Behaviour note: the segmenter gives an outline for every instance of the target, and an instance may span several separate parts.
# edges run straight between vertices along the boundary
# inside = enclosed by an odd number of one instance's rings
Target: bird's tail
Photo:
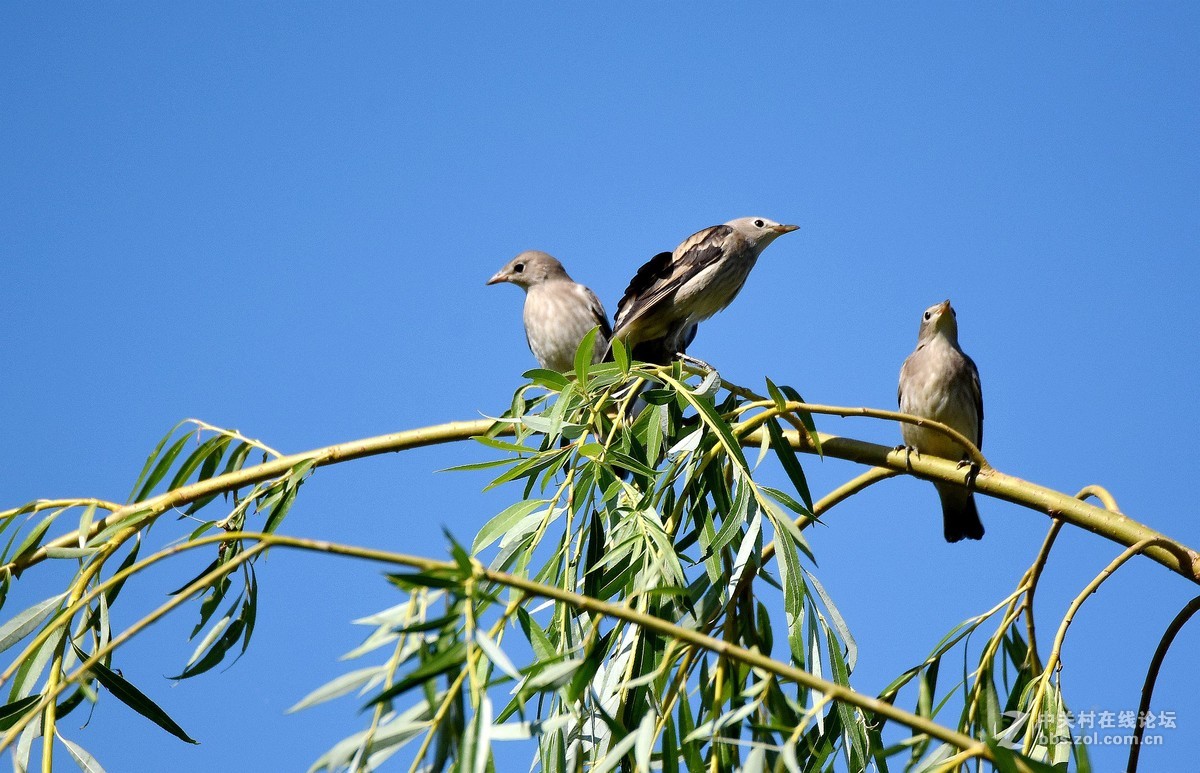
[[[951,544],[964,539],[980,540],[984,535],[984,528],[979,515],[973,494],[958,486],[939,486],[938,491],[942,506],[944,534],[945,540]]]

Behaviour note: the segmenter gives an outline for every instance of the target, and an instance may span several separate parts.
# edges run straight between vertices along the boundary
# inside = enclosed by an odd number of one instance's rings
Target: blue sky
[[[920,311],[949,296],[957,307],[963,346],[981,368],[986,405],[985,452],[997,468],[1071,493],[1089,482],[1109,486],[1127,513],[1195,547],[1200,539],[1191,491],[1200,283],[1200,10],[1186,4],[836,4],[532,6],[242,5],[7,6],[0,14],[0,187],[1,505],[54,495],[124,498],[147,453],[171,424],[193,415],[291,451],[500,410],[532,361],[520,327],[520,291],[483,282],[519,250],[549,250],[613,310],[624,284],[644,260],[706,225],[758,214],[803,227],[767,250],[736,304],[704,326],[692,351],[735,381],[759,388],[767,375],[818,402],[893,407],[897,369],[914,344]],[[284,718],[284,708],[346,667],[335,659],[359,640],[348,620],[395,601],[373,568],[278,553],[259,567],[265,602],[254,647],[234,668],[173,686],[163,678],[188,658],[191,617],[158,625],[126,649],[119,666],[204,744],[188,749],[108,699],[82,731],[74,714],[66,730],[112,770],[301,768],[362,721],[345,705]],[[944,630],[1006,596],[1032,558],[1048,524],[1044,516],[989,499],[979,505],[989,534],[981,544],[943,544],[933,488],[902,479],[884,483],[838,509],[812,538],[822,575],[863,648],[855,685],[870,694],[923,657]],[[318,473],[286,523],[292,533],[439,556],[442,526],[466,537],[520,492],[479,492],[485,478],[433,471],[487,454],[462,445],[367,461]],[[1066,696],[1077,709],[1135,710],[1145,666],[1163,628],[1195,588],[1144,559],[1128,566],[1082,609],[1064,651]],[[1164,750],[1147,749],[1142,762],[1160,771],[1200,741],[1195,656],[1200,629],[1184,629],[1168,659],[1155,704],[1180,716]],[[1054,554],[1038,602],[1047,637],[1073,595],[1119,551],[1101,539],[1069,529]],[[194,567],[175,565],[128,592],[127,623]],[[896,428],[864,420],[822,420],[822,430],[898,443]],[[856,473],[847,463],[809,461],[814,488],[824,491]],[[55,581],[26,575],[9,603],[45,597]],[[1124,753],[1096,746],[1097,770],[1117,769]]]

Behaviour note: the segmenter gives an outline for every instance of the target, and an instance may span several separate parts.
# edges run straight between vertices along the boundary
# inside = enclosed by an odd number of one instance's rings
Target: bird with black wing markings
[[[762,217],[746,217],[704,229],[687,238],[673,252],[657,254],[638,270],[618,304],[613,337],[622,341],[635,359],[663,365],[678,356],[686,355],[686,349],[696,335],[697,325],[728,306],[739,293],[762,251],[779,236],[797,230],[798,226],[780,224]]]
[[[586,334],[594,328],[599,327],[592,362],[600,362],[606,353],[612,332],[603,305],[590,289],[573,281],[559,261],[547,253],[539,251],[526,251],[518,255],[487,281],[488,285],[506,282],[519,286],[526,291],[523,318],[528,345],[541,367],[561,372],[573,370],[576,352]]]
[[[979,374],[976,365],[959,347],[956,313],[947,300],[924,311],[919,331],[917,348],[906,359],[900,371],[898,401],[901,412],[938,421],[958,431],[979,448],[982,444],[983,428],[983,405]],[[973,494],[968,488],[948,483],[935,483],[942,506],[945,541],[953,543],[965,538],[979,540],[985,535]],[[949,437],[935,429],[904,423],[900,429],[907,447],[949,459],[965,459],[965,449]]]

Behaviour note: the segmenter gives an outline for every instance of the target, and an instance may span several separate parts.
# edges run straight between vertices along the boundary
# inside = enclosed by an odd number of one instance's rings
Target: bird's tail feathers
[[[944,538],[947,542],[954,543],[963,539],[980,540],[984,535],[985,531],[978,512],[974,495],[956,486],[938,487],[943,513]]]

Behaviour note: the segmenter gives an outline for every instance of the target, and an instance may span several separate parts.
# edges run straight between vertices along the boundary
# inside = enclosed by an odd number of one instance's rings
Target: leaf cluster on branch
[[[1069,733],[1058,656],[1071,621],[1087,597],[1128,559],[1141,553],[1194,582],[1200,561],[1194,551],[1121,514],[1106,491],[1092,486],[1073,497],[999,473],[964,438],[942,425],[889,411],[809,404],[793,389],[767,381],[765,396],[722,381],[718,374],[632,363],[618,344],[611,363],[590,365],[585,340],[573,374],[532,370],[501,417],[407,431],[286,456],[240,434],[195,421],[172,429],[149,457],[126,505],[91,499],[41,500],[0,514],[0,531],[11,531],[0,561],[0,594],[25,572],[71,568],[63,591],[0,623],[0,650],[15,653],[0,678],[9,693],[0,713],[1,745],[24,771],[38,752],[47,771],[57,743],[85,770],[100,764],[59,729],[59,719],[106,693],[185,742],[192,738],[116,667],[120,645],[160,618],[187,605],[198,618],[176,679],[197,677],[247,650],[259,611],[255,559],[269,549],[315,551],[385,564],[399,603],[360,622],[371,630],[348,658],[378,658],[316,689],[292,709],[349,697],[370,711],[366,728],[329,748],[313,769],[371,770],[399,753],[414,770],[495,770],[502,745],[523,739],[541,770],[952,770],[980,758],[1003,770],[1036,770],[1047,764],[1088,770],[1086,750]],[[991,609],[954,627],[916,664],[875,697],[851,686],[858,648],[832,597],[821,585],[804,531],[831,508],[870,485],[900,474],[956,483],[1051,515],[1048,536],[1013,590]],[[495,472],[491,487],[509,486],[515,501],[484,524],[469,545],[448,535],[450,561],[290,537],[279,532],[305,481],[321,467],[381,453],[470,438],[496,457],[459,468]],[[1061,528],[1084,527],[1126,548],[1072,603],[1042,659],[1032,611],[1037,584]],[[814,416],[825,414],[922,423],[955,438],[978,466],[966,473],[952,462],[817,432]],[[122,630],[114,630],[110,609],[147,567],[193,550],[210,554],[211,562],[163,604]],[[866,464],[869,470],[817,500],[811,494],[801,455],[820,454]],[[170,545],[150,553],[148,530],[165,513],[180,513],[195,524]],[[756,474],[763,464],[779,464],[788,487],[765,486]],[[985,637],[977,656],[967,662],[965,641]],[[1144,693],[1147,703],[1162,654],[1158,654]],[[949,656],[968,667],[944,668]]]

